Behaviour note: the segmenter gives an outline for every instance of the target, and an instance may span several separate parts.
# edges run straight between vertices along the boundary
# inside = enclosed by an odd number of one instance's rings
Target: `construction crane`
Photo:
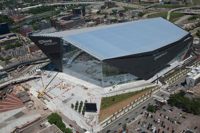
[[[55,78],[58,74],[60,72],[57,72],[54,76],[46,86],[45,88],[44,84],[43,79],[41,75],[42,86],[43,84],[43,89],[40,91],[38,91],[38,96],[36,97],[41,98],[45,95],[46,88],[47,89],[50,84]]]

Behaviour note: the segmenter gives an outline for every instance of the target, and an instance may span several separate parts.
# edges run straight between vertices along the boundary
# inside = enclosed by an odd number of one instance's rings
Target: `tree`
[[[81,107],[83,105],[83,101],[81,101],[80,104]]]
[[[74,133],[71,131],[73,130],[69,128],[65,129],[67,130],[67,133]]]
[[[83,101],[81,101],[79,105],[78,112],[80,113],[82,109],[83,103]]]
[[[83,106],[82,113],[83,116],[85,113],[85,106]]]
[[[155,113],[156,111],[156,107],[152,105],[148,105],[147,110],[149,112]]]
[[[196,34],[200,39],[200,30],[198,30]]]
[[[168,101],[168,103],[170,106],[174,106],[178,108],[180,108],[184,111],[188,113],[191,113],[195,115],[200,115],[200,98],[193,98],[191,99],[185,96],[185,92],[182,91],[176,94],[171,95]]]
[[[76,111],[78,108],[79,103],[80,102],[76,101],[75,108]]]
[[[24,46],[18,41],[14,42],[16,43],[7,44],[4,48],[5,50],[17,48],[16,47]]]
[[[13,24],[14,23],[13,20],[8,17],[9,16],[4,15],[0,15],[0,23],[4,23]]]
[[[65,133],[72,133],[72,130],[68,128],[66,128],[65,124],[63,122],[61,117],[56,113],[53,113],[47,117],[49,123],[51,124],[55,124],[59,129]]]
[[[71,108],[73,109],[74,108],[74,104],[71,104]]]

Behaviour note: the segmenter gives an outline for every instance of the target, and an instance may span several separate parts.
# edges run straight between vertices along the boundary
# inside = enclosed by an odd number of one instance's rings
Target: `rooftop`
[[[57,126],[53,124],[54,125],[52,125],[48,127],[47,127],[39,132],[37,133],[63,133]]]
[[[97,107],[96,103],[85,103],[85,111],[88,112],[97,112]]]
[[[117,24],[108,25],[89,28],[79,29],[67,31],[57,32],[49,34],[42,34],[45,36],[61,37],[61,38],[86,52],[100,60],[104,60],[112,58],[116,58],[122,56],[127,56],[129,55],[152,51],[172,43],[177,41],[185,36],[189,33],[168,21],[162,18],[154,18],[150,19],[147,19]]]

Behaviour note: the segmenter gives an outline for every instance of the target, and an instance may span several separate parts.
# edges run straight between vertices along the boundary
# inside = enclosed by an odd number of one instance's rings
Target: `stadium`
[[[147,19],[122,23],[110,25],[71,30],[39,35],[33,35],[29,37],[49,58],[57,71],[63,72],[83,79],[103,87],[119,84],[142,80],[148,80],[155,76],[155,75],[175,62],[179,62],[186,58],[187,58],[189,50],[192,44],[192,37],[189,32],[185,31],[172,23],[162,18],[153,18],[151,19]]]

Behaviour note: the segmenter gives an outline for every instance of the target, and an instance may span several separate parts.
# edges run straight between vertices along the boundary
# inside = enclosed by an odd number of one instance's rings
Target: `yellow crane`
[[[42,76],[41,75],[42,86],[43,84],[43,89],[40,91],[38,91],[38,96],[36,97],[41,98],[45,95],[46,88],[47,89],[50,84],[55,78],[58,74],[60,72],[57,72],[54,76],[46,86],[45,88],[44,85],[44,84]]]

